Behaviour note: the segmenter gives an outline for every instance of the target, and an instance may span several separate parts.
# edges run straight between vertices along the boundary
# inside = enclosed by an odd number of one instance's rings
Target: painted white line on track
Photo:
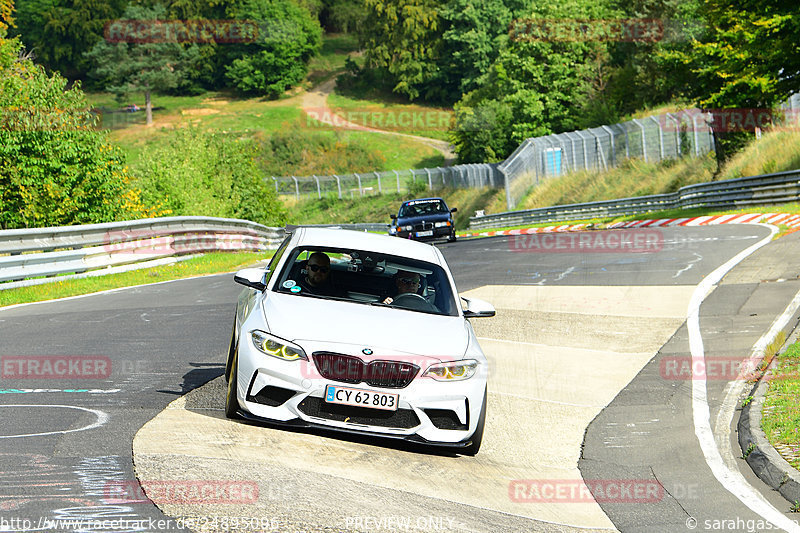
[[[95,422],[81,428],[66,430],[26,434],[14,435],[0,435],[0,439],[5,439],[30,437],[56,435],[89,430],[97,428],[106,424],[111,417],[103,411],[74,406],[45,404],[2,404],[0,408],[8,407],[47,408],[60,408],[80,410],[94,414],[98,418]]]
[[[721,485],[750,509],[772,524],[789,532],[800,532],[800,526],[786,517],[766,500],[755,488],[751,486],[738,470],[730,468],[725,462],[717,445],[710,423],[710,411],[707,396],[707,384],[705,376],[692,380],[692,407],[695,432],[706,462]],[[704,299],[728,271],[757,250],[770,242],[777,231],[777,227],[764,225],[770,229],[770,235],[744,250],[710,273],[696,288],[691,299],[687,315],[687,322],[690,350],[694,365],[695,361],[705,365],[705,352],[699,324],[699,309]]]

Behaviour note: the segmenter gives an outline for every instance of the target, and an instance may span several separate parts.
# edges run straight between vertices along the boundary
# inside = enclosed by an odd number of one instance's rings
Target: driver
[[[420,274],[413,272],[399,270],[394,277],[394,280],[397,291],[395,295],[395,298],[403,294],[412,293],[416,295],[420,285]],[[395,300],[391,297],[388,297],[382,301],[386,304],[391,304]]]

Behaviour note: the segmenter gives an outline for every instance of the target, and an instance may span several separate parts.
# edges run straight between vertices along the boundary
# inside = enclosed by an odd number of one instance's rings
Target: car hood
[[[424,221],[429,222],[437,222],[450,220],[450,213],[441,213],[439,214],[434,214],[422,216],[412,217],[403,217],[396,219],[396,225],[416,224]]]
[[[469,330],[466,320],[461,317],[443,316],[385,307],[270,292],[261,305],[270,333],[313,350],[328,350],[359,355],[366,360],[370,358],[360,355],[364,349],[371,349],[376,358],[396,354],[412,354],[444,360],[460,359],[466,352],[469,341]]]

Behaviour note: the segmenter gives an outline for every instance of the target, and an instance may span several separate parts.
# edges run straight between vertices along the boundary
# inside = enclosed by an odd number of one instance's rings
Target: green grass
[[[309,70],[308,81],[313,85],[321,82],[345,68],[345,62],[347,57],[358,50],[358,44],[356,36],[351,34],[327,34],[323,40],[322,47],[319,54],[309,61]]]
[[[337,114],[351,122],[367,127],[448,141],[448,130],[453,114],[453,109],[410,103],[394,95],[373,90],[363,97],[337,88],[328,98],[328,104]]]
[[[778,366],[773,369],[765,399],[762,420],[762,427],[770,443],[780,451],[793,467],[800,468],[800,405],[797,400],[800,395],[800,342],[789,346],[785,352],[777,356]]]
[[[62,298],[118,288],[159,282],[203,275],[231,272],[271,257],[272,252],[260,253],[237,253],[215,252],[169,265],[97,277],[77,279],[69,279],[28,287],[0,290],[0,307],[10,305]]]

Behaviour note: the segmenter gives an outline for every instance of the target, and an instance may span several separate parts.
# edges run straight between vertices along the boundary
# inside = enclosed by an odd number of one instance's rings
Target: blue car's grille
[[[378,360],[366,363],[357,357],[348,355],[325,352],[314,352],[312,356],[318,371],[323,378],[346,383],[359,383],[364,382],[371,386],[389,388],[403,388],[410,384],[421,368],[416,365],[406,362]]]

